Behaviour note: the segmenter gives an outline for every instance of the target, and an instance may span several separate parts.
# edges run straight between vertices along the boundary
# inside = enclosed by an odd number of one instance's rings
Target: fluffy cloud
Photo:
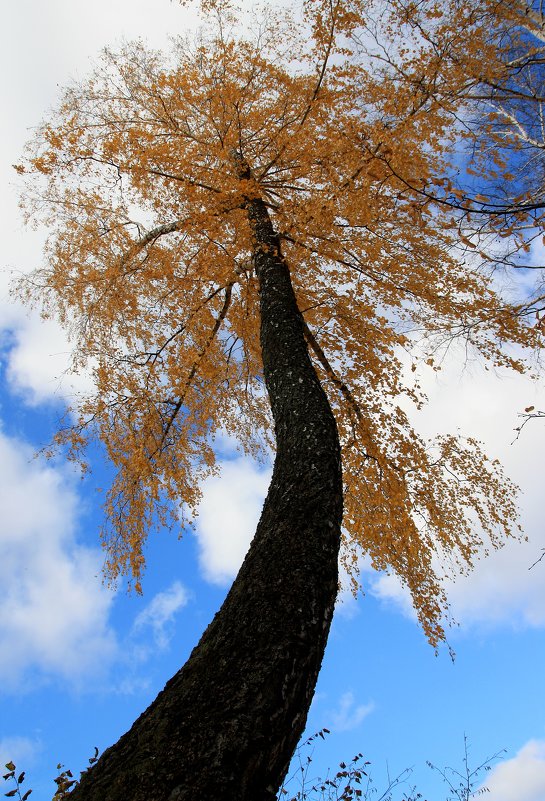
[[[2,269],[0,273],[0,329],[11,330],[13,348],[10,353],[8,375],[10,384],[24,395],[26,401],[36,404],[60,395],[65,398],[77,390],[89,388],[89,377],[63,376],[69,361],[69,344],[61,328],[53,321],[43,323],[36,312],[29,313],[8,296],[10,269],[17,275],[25,274],[41,264],[44,232],[24,229],[17,201],[16,187],[18,180],[11,165],[21,161],[26,140],[31,136],[30,128],[38,125],[50,107],[56,105],[61,87],[67,84],[68,76],[87,75],[92,67],[91,62],[105,45],[112,45],[112,31],[122,31],[126,39],[139,38],[145,30],[147,43],[162,48],[174,31],[182,32],[197,24],[197,12],[166,0],[156,0],[153,6],[144,0],[135,0],[128,15],[125,6],[105,0],[98,0],[92,5],[67,3],[62,0],[51,0],[45,9],[42,3],[23,1],[9,6],[3,20],[5,30],[10,32],[2,41],[3,73],[8,69],[18,75],[18,81],[5,81],[0,88],[2,107],[10,124],[0,131],[2,158],[0,165],[0,210],[3,226]]]
[[[500,459],[509,475],[522,489],[520,500],[521,519],[529,542],[510,541],[499,551],[479,560],[471,574],[446,583],[447,590],[454,618],[465,627],[475,624],[545,626],[545,583],[543,579],[544,562],[529,570],[545,546],[545,530],[542,524],[542,455],[545,449],[545,424],[539,420],[529,422],[516,442],[514,429],[520,422],[519,413],[527,406],[545,409],[545,397],[532,380],[520,375],[496,375],[479,365],[464,364],[461,358],[451,358],[436,379],[430,371],[422,378],[430,403],[414,418],[420,430],[429,435],[441,431],[460,432],[474,436],[483,441],[489,454]],[[414,617],[408,595],[394,576],[368,577],[370,589],[379,598],[397,605],[404,614]]]
[[[0,272],[0,357],[6,369],[6,376],[10,389],[22,396],[27,404],[34,406],[45,401],[68,399],[77,391],[86,391],[92,387],[89,373],[76,375],[67,373],[70,363],[71,347],[66,333],[56,321],[42,319],[38,311],[25,308],[10,292],[11,276],[9,272]],[[26,251],[21,247],[23,264],[33,265],[32,252],[38,253],[43,237],[36,237],[30,233]]]
[[[490,801],[542,801],[545,797],[545,741],[535,740],[529,740],[514,757],[499,764],[492,769],[483,785],[489,790],[486,796]]]
[[[59,675],[74,682],[106,668],[116,654],[116,640],[107,622],[113,595],[104,589],[97,575],[100,571],[99,551],[78,545],[74,537],[77,503],[77,496],[70,487],[70,479],[60,471],[33,461],[31,449],[25,444],[0,433],[0,506],[2,510],[2,526],[0,532],[0,584],[2,591],[0,602],[0,677],[4,689],[18,687],[31,675]]]
[[[33,763],[37,755],[42,748],[41,743],[37,740],[22,736],[10,736],[0,739],[0,767],[3,768],[8,761],[13,761],[17,767],[23,766],[27,767]]]
[[[133,627],[135,632],[147,629],[151,629],[156,646],[163,649],[167,647],[172,636],[172,624],[176,615],[189,602],[189,594],[179,581],[175,581],[169,588],[156,594],[145,608],[138,614]]]
[[[23,396],[27,405],[33,406],[52,400],[65,399],[70,400],[76,392],[82,392],[92,389],[91,375],[85,371],[77,374],[69,372],[71,346],[65,333],[55,321],[43,321],[36,312],[26,316],[21,315],[19,324],[11,330],[11,346],[7,352],[7,378],[11,389],[18,394]]]
[[[373,703],[363,705],[357,703],[353,693],[349,691],[343,694],[340,699],[337,709],[331,712],[330,719],[332,729],[337,732],[342,732],[352,730],[358,727],[364,719],[373,711],[374,707]]]
[[[0,271],[0,358],[4,365],[9,388],[23,398],[26,404],[34,406],[44,402],[71,398],[75,392],[85,392],[92,388],[91,375],[85,371],[77,375],[69,373],[71,346],[66,333],[55,320],[43,320],[37,310],[24,307],[15,297],[11,289],[12,274],[8,271]],[[40,261],[40,249],[43,243],[43,237],[29,231],[24,247],[21,241],[11,263],[18,263],[17,273],[25,272]],[[14,236],[11,242],[12,246],[18,242],[18,237]]]
[[[199,561],[204,575],[210,582],[221,585],[226,585],[235,577],[248,549],[258,521],[270,479],[270,470],[261,468],[249,459],[239,457],[221,464],[221,474],[210,478],[204,483],[203,498],[200,504],[196,530],[199,544]]]
[[[406,617],[414,621],[417,620],[416,613],[412,604],[411,596],[409,590],[403,586],[395,575],[380,574],[377,578],[377,574],[373,572],[369,580],[369,589],[372,595],[389,605],[390,604],[394,606]]]

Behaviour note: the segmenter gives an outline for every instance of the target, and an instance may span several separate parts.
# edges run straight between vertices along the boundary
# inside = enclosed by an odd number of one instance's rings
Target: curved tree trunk
[[[70,797],[75,801],[273,801],[306,721],[326,643],[337,590],[337,566],[342,510],[342,489],[340,451],[334,416],[308,356],[301,319],[286,266],[264,202],[253,198],[246,204],[255,239],[254,264],[260,287],[261,341],[265,378],[275,422],[277,451],[271,483],[252,545],[225,602],[185,664],[132,727],[83,778]]]

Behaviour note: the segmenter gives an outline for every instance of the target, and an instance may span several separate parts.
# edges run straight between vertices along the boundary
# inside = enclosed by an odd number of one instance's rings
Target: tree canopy
[[[447,604],[441,581],[446,571],[468,570],[481,550],[517,533],[515,488],[474,440],[446,434],[429,441],[414,428],[409,410],[426,402],[413,370],[419,362],[438,370],[442,351],[457,339],[493,366],[523,370],[522,351],[540,344],[541,333],[502,292],[486,264],[471,256],[475,247],[449,198],[461,199],[452,177],[461,135],[459,120],[469,96],[459,89],[469,64],[446,58],[420,25],[412,42],[397,31],[415,31],[420,13],[428,23],[444,22],[437,4],[391,4],[374,19],[340,1],[308,4],[303,24],[269,11],[252,35],[238,31],[230,12],[219,11],[218,24],[194,40],[176,38],[170,54],[152,52],[138,42],[104,53],[91,78],[67,90],[59,107],[37,133],[21,171],[28,177],[25,205],[30,220],[44,222],[50,232],[43,266],[21,289],[42,304],[46,315],[58,315],[74,337],[74,369],[91,368],[96,390],[78,399],[57,439],[79,459],[90,436],[101,439],[117,472],[105,502],[106,523],[102,533],[110,578],[127,572],[140,587],[146,537],[155,524],[181,528],[197,509],[202,481],[215,467],[214,436],[225,431],[249,454],[260,455],[275,444],[263,382],[259,337],[258,287],[252,264],[253,238],[246,211],[248,199],[263,198],[280,240],[303,318],[308,348],[337,420],[343,456],[345,565],[357,586],[361,558],[368,555],[374,568],[395,573],[409,590],[425,633],[434,645],[444,637],[442,621]],[[380,15],[382,44],[390,39],[397,58],[379,59],[368,34]],[[450,15],[449,29],[435,25],[434,37],[449,37],[450,54],[462,41]],[[470,14],[469,4],[452,3],[458,13]],[[476,60],[479,37],[468,53]]]

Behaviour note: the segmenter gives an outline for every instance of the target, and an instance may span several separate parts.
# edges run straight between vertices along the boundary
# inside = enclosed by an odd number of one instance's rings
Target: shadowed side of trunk
[[[225,601],[188,660],[126,734],[85,774],[71,796],[74,801],[273,801],[304,726],[325,649],[337,590],[337,563],[342,512],[342,482],[338,435],[331,409],[308,356],[303,329],[288,270],[264,202],[259,198],[246,201],[255,241],[254,265],[260,288],[261,340],[265,379],[275,422],[277,450],[271,483],[252,545]]]

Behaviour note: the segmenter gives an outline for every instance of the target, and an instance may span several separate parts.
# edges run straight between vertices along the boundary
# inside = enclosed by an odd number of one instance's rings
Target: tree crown
[[[37,134],[24,170],[30,181],[25,200],[29,215],[50,227],[45,264],[22,289],[70,327],[74,338],[74,369],[89,365],[97,388],[74,405],[75,420],[56,437],[78,458],[91,435],[101,439],[117,472],[105,504],[107,522],[102,533],[110,578],[126,572],[140,585],[146,536],[153,525],[183,526],[199,504],[201,480],[215,468],[214,435],[224,430],[254,456],[274,442],[264,389],[259,342],[258,286],[251,262],[253,243],[244,205],[247,197],[260,196],[266,202],[291,273],[311,353],[336,417],[342,446],[345,493],[345,564],[356,585],[360,555],[368,555],[375,569],[395,572],[409,589],[422,625],[432,644],[444,637],[441,620],[447,603],[440,577],[447,563],[467,570],[486,541],[494,546],[517,531],[515,489],[475,441],[447,435],[430,442],[418,434],[407,415],[407,400],[420,407],[425,399],[409,368],[421,359],[434,368],[437,351],[458,337],[493,365],[523,370],[523,362],[504,345],[536,346],[540,335],[500,294],[489,275],[460,252],[459,226],[451,211],[420,190],[438,184],[450,170],[455,100],[431,95],[422,103],[420,87],[401,81],[388,84],[388,75],[359,55],[355,13],[339,2],[327,8],[307,5],[315,27],[307,48],[295,24],[263,26],[254,39],[231,36],[224,27],[192,44],[177,38],[170,59],[137,43],[104,54],[91,79],[68,90],[58,110]],[[242,155],[250,169],[242,179],[235,162]]]

